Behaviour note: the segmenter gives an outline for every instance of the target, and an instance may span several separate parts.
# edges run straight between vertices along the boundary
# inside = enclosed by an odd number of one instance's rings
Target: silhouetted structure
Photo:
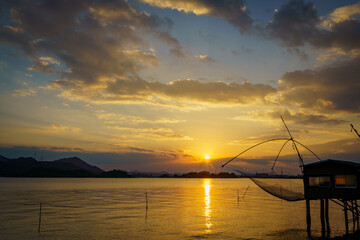
[[[272,171],[279,156],[285,145],[289,142],[293,142],[293,147],[297,154],[303,177],[304,188],[304,192],[296,192],[289,189],[282,188],[282,186],[269,184],[253,177],[241,170],[232,168],[235,171],[247,177],[251,180],[258,186],[266,192],[278,198],[288,201],[297,201],[306,200],[306,206],[307,226],[308,236],[311,237],[311,227],[310,200],[320,200],[320,217],[322,229],[322,237],[325,237],[325,232],[330,236],[329,211],[329,200],[343,207],[345,220],[346,234],[349,234],[349,223],[353,223],[353,232],[360,233],[359,212],[359,207],[357,201],[360,197],[360,164],[352,162],[335,160],[330,160],[322,161],[314,152],[304,145],[294,139],[283,118],[281,118],[290,138],[280,138],[267,140],[254,145],[246,149],[220,166],[223,168],[240,156],[253,148],[268,142],[277,141],[285,141],[275,159],[271,169]],[[296,144],[299,144],[315,156],[320,161],[305,165],[301,154]],[[360,135],[351,123],[352,132],[353,130],[360,139]],[[352,218],[349,221],[349,212]]]
[[[304,180],[304,192],[306,201],[307,215],[307,223],[308,233],[310,236],[311,230],[310,200],[320,200],[320,217],[322,228],[322,235],[324,236],[326,231],[328,235],[330,234],[329,215],[329,200],[330,200],[343,207],[344,211],[346,233],[349,234],[349,223],[353,223],[353,231],[359,230],[359,209],[357,201],[360,197],[360,164],[352,162],[335,160],[326,160],[323,161],[307,164],[303,166]],[[349,221],[349,212],[351,214],[351,218]]]

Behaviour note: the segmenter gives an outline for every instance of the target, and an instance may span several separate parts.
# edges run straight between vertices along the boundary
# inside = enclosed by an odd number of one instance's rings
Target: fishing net
[[[232,169],[239,173],[248,178],[264,191],[271,195],[284,200],[289,201],[298,201],[303,200],[305,199],[303,185],[292,186],[288,184],[283,184],[277,183],[275,179],[268,178],[266,179],[261,179],[252,177],[241,171],[234,169]],[[281,182],[287,181],[289,181],[292,179],[280,179],[284,181]]]
[[[264,181],[261,181],[258,179],[251,178],[252,181],[263,190],[268,193],[278,198],[288,201],[298,201],[303,200],[305,199],[304,194],[304,192],[296,192],[292,190],[286,188],[279,184],[273,184],[275,185],[268,184]]]
[[[281,152],[284,147],[288,142],[292,142],[296,149],[300,162],[300,166],[304,165],[303,164],[302,156],[297,148],[295,143],[299,144],[307,150],[312,154],[319,160],[321,159],[313,152],[308,148],[299,142],[295,140],[286,138],[279,138],[277,139],[273,139],[262,142],[252,146],[249,148],[243,151],[239,154],[222,165],[222,167],[226,167],[248,178],[263,190],[269,194],[278,198],[288,201],[299,201],[305,199],[304,194],[304,188],[302,179],[297,179],[297,186],[295,187],[285,183],[292,181],[289,179],[281,178],[280,177],[281,181],[276,181],[275,178],[261,178],[253,177],[253,174],[248,174],[243,170],[239,168],[235,168],[229,164],[231,162],[247,151],[255,147],[268,142],[281,140],[285,141],[276,157],[273,165],[271,169],[272,171],[275,164]]]

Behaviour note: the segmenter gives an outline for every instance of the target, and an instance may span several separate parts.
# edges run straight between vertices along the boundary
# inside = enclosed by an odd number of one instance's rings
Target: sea
[[[57,240],[91,239],[118,240],[122,239],[137,240],[199,239],[280,240],[303,240],[307,239],[305,201],[289,202],[277,198],[263,191],[249,179],[244,178],[222,179],[154,178],[110,178],[106,179],[96,178],[0,178],[0,239],[5,240]],[[345,230],[343,212],[339,206],[330,201],[330,223],[332,236],[343,235]],[[320,201],[311,201],[312,232],[313,236],[321,236]],[[279,184],[283,183],[296,189],[303,189],[302,179],[279,179]]]

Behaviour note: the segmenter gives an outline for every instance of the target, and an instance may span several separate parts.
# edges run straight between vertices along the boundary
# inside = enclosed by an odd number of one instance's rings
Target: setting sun
[[[208,159],[209,161],[210,157],[209,155],[205,155],[204,157],[207,161]]]

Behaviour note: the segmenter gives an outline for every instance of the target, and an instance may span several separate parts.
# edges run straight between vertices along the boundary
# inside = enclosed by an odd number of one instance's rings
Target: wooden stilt
[[[348,211],[347,201],[345,200],[343,200],[344,206],[344,210],[345,224],[346,234],[349,234],[348,217],[347,209]]]
[[[324,209],[325,209],[324,203],[324,199],[320,199],[320,214],[321,226],[321,230],[322,236],[324,239],[325,235],[325,213]]]
[[[357,230],[359,230],[360,229],[359,224],[359,209],[358,204],[356,199],[355,201],[356,214],[357,222]]]
[[[329,214],[329,199],[325,199],[325,217],[326,225],[327,235],[330,236],[331,228],[330,229]]]
[[[38,233],[40,233],[41,224],[42,210],[42,203],[40,203],[39,214],[39,218],[38,229]]]
[[[353,227],[353,232],[355,232],[356,219],[356,215],[355,208],[354,200],[351,200],[352,217]]]
[[[311,236],[311,222],[310,207],[310,200],[308,199],[306,199],[306,216],[307,228],[308,238],[312,237]]]

